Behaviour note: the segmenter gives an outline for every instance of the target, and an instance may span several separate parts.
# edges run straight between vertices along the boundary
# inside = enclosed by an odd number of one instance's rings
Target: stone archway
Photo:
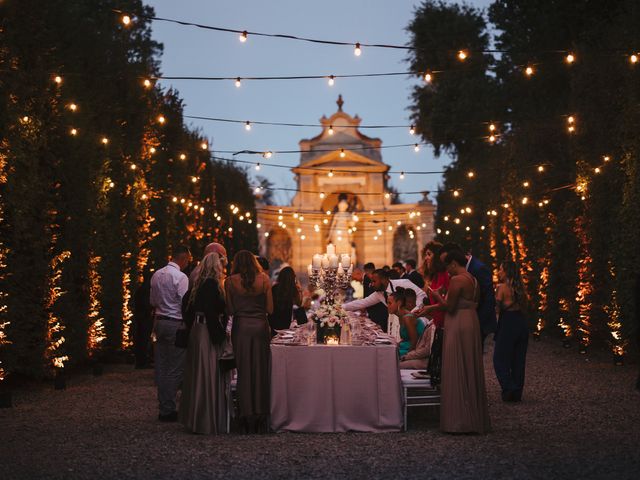
[[[271,268],[275,269],[284,263],[291,264],[292,258],[292,241],[288,232],[281,228],[277,228],[270,231],[267,243],[267,257],[271,265]]]
[[[403,262],[408,259],[414,259],[418,262],[418,246],[415,232],[412,227],[408,227],[404,225],[400,225],[394,233],[393,242],[393,262]]]

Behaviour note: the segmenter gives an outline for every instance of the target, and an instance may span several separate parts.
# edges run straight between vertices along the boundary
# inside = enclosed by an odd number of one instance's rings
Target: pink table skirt
[[[403,423],[402,404],[402,390],[396,350],[396,346],[291,346],[271,345],[271,426],[274,431],[319,432],[385,432],[400,431]]]

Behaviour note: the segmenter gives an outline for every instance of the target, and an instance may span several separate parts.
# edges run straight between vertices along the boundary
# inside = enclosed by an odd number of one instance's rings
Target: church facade
[[[349,254],[358,266],[370,261],[379,267],[412,258],[419,262],[422,247],[435,236],[434,227],[435,205],[426,197],[418,203],[395,203],[387,185],[389,167],[382,160],[380,139],[367,137],[358,130],[361,120],[357,115],[353,117],[342,110],[342,98],[338,97],[338,111],[328,118],[321,117],[322,131],[315,138],[299,141],[301,153],[299,165],[292,169],[297,182],[297,191],[290,204],[281,206],[258,204],[257,222],[259,226],[260,254],[268,258],[274,269],[284,264],[291,265],[298,275],[305,276],[314,254],[325,252],[328,243],[334,243],[338,254]]]

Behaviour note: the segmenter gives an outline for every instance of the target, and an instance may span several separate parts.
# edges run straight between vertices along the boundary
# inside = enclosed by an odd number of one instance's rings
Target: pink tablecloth
[[[271,426],[274,431],[318,432],[381,432],[400,431],[403,423],[401,382],[395,346],[291,346],[271,345]]]

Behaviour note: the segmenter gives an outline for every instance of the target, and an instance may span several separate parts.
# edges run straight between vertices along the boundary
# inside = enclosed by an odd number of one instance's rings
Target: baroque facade
[[[334,243],[338,254],[349,253],[359,267],[369,261],[380,267],[411,258],[419,260],[419,253],[427,242],[434,238],[434,220],[435,206],[426,196],[418,203],[395,203],[387,188],[389,166],[382,162],[381,148],[382,140],[364,135],[358,130],[361,120],[357,115],[353,117],[342,110],[343,100],[338,97],[338,111],[328,118],[321,117],[322,132],[314,138],[300,141],[300,164],[292,169],[297,181],[297,191],[289,206],[258,205],[260,252],[276,268],[285,263],[291,265],[298,275],[305,276],[313,255],[324,252],[328,243]]]

